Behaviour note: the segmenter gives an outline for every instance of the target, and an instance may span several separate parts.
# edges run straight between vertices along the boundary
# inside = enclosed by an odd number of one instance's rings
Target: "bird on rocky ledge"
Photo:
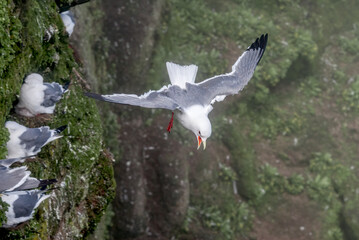
[[[212,130],[210,121],[207,116],[213,108],[212,106],[215,102],[223,101],[226,96],[236,94],[243,89],[253,75],[255,69],[263,55],[267,44],[268,33],[256,39],[238,59],[232,67],[232,72],[212,77],[199,83],[195,83],[195,79],[198,67],[196,65],[182,66],[168,62],[166,64],[171,84],[163,87],[157,91],[150,91],[140,96],[132,94],[123,94],[101,95],[93,93],[85,93],[86,96],[100,100],[110,102],[138,106],[148,108],[159,108],[173,110],[179,110],[178,118],[182,125],[193,132],[196,136],[198,143],[198,150],[202,142],[205,150],[206,145],[206,141],[211,135]],[[173,111],[172,117],[167,129],[169,133],[173,125]]]
[[[13,121],[6,121],[5,126],[8,130],[10,134],[9,140],[7,143],[7,149],[8,153],[7,158],[20,158],[35,155],[40,152],[42,147],[48,143],[63,136],[59,134],[66,129],[67,125],[62,126],[56,129],[51,129],[47,126],[43,126],[39,128],[28,128]]]
[[[7,218],[7,221],[3,223],[2,227],[8,228],[16,226],[18,224],[32,219],[34,213],[36,208],[40,205],[40,203],[51,196],[45,194],[47,190],[31,190],[29,191],[17,191],[6,193],[0,194],[1,200],[9,205],[8,209],[5,213]]]
[[[69,81],[62,86],[58,83],[54,82],[51,83],[43,82],[43,78],[40,74],[32,73],[25,78],[22,86],[20,92],[19,102],[15,109],[17,113],[23,116],[30,117],[35,116],[39,114],[53,114],[55,107],[57,102],[61,100],[63,94],[67,92],[70,83]]]

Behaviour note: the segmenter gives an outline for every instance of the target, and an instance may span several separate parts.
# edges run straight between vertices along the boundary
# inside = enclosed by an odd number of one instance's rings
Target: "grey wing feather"
[[[18,188],[14,189],[14,191],[25,190],[36,188],[40,185],[40,180],[37,179],[32,177],[28,177],[24,183],[20,186]]]
[[[24,183],[20,186],[13,190],[16,191],[27,190],[40,187],[43,187],[54,183],[58,181],[56,179],[52,179],[40,180],[32,177],[28,177]]]
[[[3,192],[11,189],[17,186],[23,179],[27,177],[30,173],[29,171],[25,171],[28,169],[25,167],[18,167],[20,168],[10,169],[4,169],[0,170],[0,192]]]
[[[44,91],[44,100],[42,104],[41,105],[45,107],[50,107],[55,105],[61,98],[64,92],[64,91],[61,85],[57,83],[44,83],[43,85],[47,86],[46,87],[46,89]]]
[[[19,138],[21,142],[20,143],[20,144],[24,144],[26,149],[28,150],[35,146],[34,150],[33,151],[35,152],[40,149],[43,145],[45,145],[49,138],[51,137],[52,133],[49,127],[45,126],[46,127],[36,128],[28,128]]]
[[[132,94],[121,94],[105,95],[101,95],[93,93],[85,93],[86,96],[103,101],[104,101],[129,105],[138,106],[146,108],[157,108],[173,110],[178,109],[179,105],[170,96],[171,91],[170,88],[164,88],[158,91],[150,91],[143,95],[139,96]]]
[[[256,40],[240,57],[232,67],[232,72],[227,74],[216,76],[206,80],[197,85],[208,93],[202,97],[207,104],[211,103],[217,96],[224,96],[236,94],[244,88],[247,84],[253,75],[255,69],[262,57],[264,53],[267,44],[268,34],[266,34],[256,39]]]
[[[25,217],[26,217],[30,216],[34,209],[36,205],[39,200],[40,196],[35,192],[30,192],[30,191],[26,193],[28,194],[23,194],[18,196],[18,199],[14,201],[13,206],[14,211],[15,215],[16,218]]]

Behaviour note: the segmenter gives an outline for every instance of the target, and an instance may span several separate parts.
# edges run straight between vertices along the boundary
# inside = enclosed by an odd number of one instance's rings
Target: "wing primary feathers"
[[[57,179],[47,179],[45,180],[40,180],[39,186],[37,187],[41,187],[45,186],[50,185],[57,182]]]
[[[72,81],[66,81],[68,82],[64,82],[66,83],[62,86],[65,93],[67,91],[69,86],[71,82]]]
[[[86,95],[88,97],[103,101],[107,101],[102,95],[94,93],[89,92],[85,92],[84,95]]]
[[[66,129],[67,127],[67,125],[65,125],[60,127],[56,129],[55,128],[55,132],[59,134],[60,133]]]
[[[268,37],[268,33],[264,34],[266,35],[262,34],[261,37],[256,39],[256,41],[251,44],[250,47],[248,47],[246,51],[255,50],[260,49],[260,53],[259,54],[260,56],[258,61],[257,64],[258,65],[264,53],[267,43]]]

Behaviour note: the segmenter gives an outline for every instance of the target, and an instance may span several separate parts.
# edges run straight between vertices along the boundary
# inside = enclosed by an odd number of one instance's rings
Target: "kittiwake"
[[[33,219],[32,218],[36,208],[40,205],[40,203],[51,196],[45,194],[46,190],[31,190],[29,191],[17,191],[5,193],[0,194],[2,201],[6,202],[9,206],[7,211],[5,213],[8,221],[1,226],[7,228],[13,227],[20,223]]]
[[[31,117],[35,116],[38,114],[53,114],[56,104],[61,99],[63,95],[67,90],[70,82],[68,82],[62,86],[58,83],[54,82],[50,83],[46,82],[43,82],[43,78],[40,74],[32,73],[26,77],[22,86],[20,92],[19,102],[15,108],[16,112],[17,113],[24,116]]]
[[[10,139],[7,143],[7,147],[8,153],[7,158],[11,158],[24,157],[34,155],[41,151],[41,148],[48,143],[54,140],[62,137],[62,135],[58,135],[68,126],[66,125],[62,126],[56,129],[51,130],[49,126],[44,126],[37,128],[28,128],[13,121],[8,121],[4,124],[10,133]]]
[[[93,93],[84,93],[89,97],[104,101],[116,103],[132,105],[148,108],[159,108],[179,111],[178,118],[182,125],[194,133],[198,142],[197,150],[203,141],[204,149],[206,146],[206,140],[211,136],[212,130],[211,123],[207,115],[213,110],[212,104],[218,101],[223,101],[226,96],[236,94],[244,88],[252,77],[255,69],[263,56],[267,43],[268,33],[255,40],[239,58],[232,67],[232,72],[212,77],[199,83],[195,83],[196,76],[198,67],[196,65],[182,66],[169,62],[166,63],[167,69],[171,83],[169,86],[163,86],[159,91],[150,91],[140,96],[133,94],[123,94],[101,95]],[[173,125],[173,111],[172,117],[167,129],[169,133]]]

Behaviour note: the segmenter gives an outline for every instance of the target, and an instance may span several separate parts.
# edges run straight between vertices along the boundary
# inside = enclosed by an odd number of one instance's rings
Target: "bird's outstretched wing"
[[[232,72],[210,78],[199,83],[197,86],[201,88],[206,91],[205,95],[201,96],[207,104],[214,103],[214,101],[222,101],[226,95],[231,95],[236,94],[244,88],[244,87],[249,81],[253,75],[255,69],[262,57],[264,53],[267,44],[268,34],[264,34],[259,38],[247,48],[247,50],[243,53],[232,67]]]
[[[165,109],[174,110],[179,108],[179,106],[170,96],[173,90],[172,85],[170,88],[164,87],[157,91],[150,91],[140,96],[133,94],[123,94],[101,95],[93,93],[85,93],[86,96],[99,100],[104,101],[115,103],[130,105],[138,106],[146,108],[158,108]]]

